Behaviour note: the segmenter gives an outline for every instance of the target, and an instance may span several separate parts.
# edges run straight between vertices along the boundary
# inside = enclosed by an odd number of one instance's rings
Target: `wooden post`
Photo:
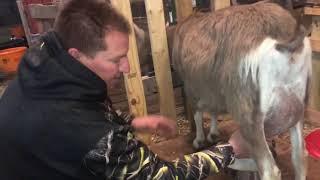
[[[309,106],[314,109],[319,111],[320,109],[320,8],[305,7],[304,10],[304,14],[312,16],[312,25],[311,40],[311,44],[313,52],[312,61],[312,75],[311,90]]]
[[[52,29],[54,21],[58,13],[58,6],[55,4],[51,5],[35,4],[29,4],[28,7],[31,18],[35,19],[40,22],[38,28],[40,28],[39,31],[41,33],[46,32],[51,29]]]
[[[211,0],[211,9],[212,11],[214,7],[214,10],[217,10],[231,6],[230,5],[230,0]]]
[[[162,0],[146,0],[145,3],[147,15],[151,46],[152,52],[153,61],[155,72],[157,84],[159,89],[160,111],[161,114],[172,118],[176,120],[176,110],[174,94],[173,89],[171,72],[168,49],[168,45],[166,35],[166,31],[164,15],[163,6]]]
[[[320,55],[318,52],[314,52],[313,55],[312,66],[313,70],[312,75],[311,92],[310,97],[310,107],[319,111],[320,111]]]
[[[31,34],[28,22],[25,12],[24,6],[23,5],[22,0],[18,0],[16,1],[20,16],[24,29],[27,40],[29,46],[33,45],[32,44]]]
[[[193,11],[192,2],[191,0],[175,0],[175,6],[177,18],[177,22],[180,22],[185,18],[192,14]]]
[[[137,49],[136,40],[134,33],[132,17],[130,2],[129,0],[112,0],[111,2],[114,7],[126,17],[130,24],[132,32],[129,38],[129,50],[128,55],[130,67],[130,73],[125,75],[125,83],[127,95],[129,106],[130,111],[136,116],[143,116],[147,114],[146,102],[145,98],[143,85],[141,75],[139,60]],[[142,134],[138,134],[138,137],[147,144],[150,144],[150,139],[151,141],[150,135]]]
[[[312,24],[313,27],[311,35],[311,39],[313,51],[312,66],[313,70],[312,77],[311,91],[310,104],[311,107],[317,110],[320,110],[320,16],[313,16],[312,19],[313,23]]]

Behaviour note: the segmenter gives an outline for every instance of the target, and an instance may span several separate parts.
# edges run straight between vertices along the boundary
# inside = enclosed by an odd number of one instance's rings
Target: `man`
[[[122,73],[129,73],[129,67],[127,55],[128,47],[128,35],[130,31],[127,21],[109,5],[101,2],[88,0],[72,0],[62,11],[56,20],[54,31],[48,33],[43,37],[40,45],[29,49],[23,58],[19,67],[17,78],[11,82],[0,101],[0,179],[37,179],[41,180],[48,179],[62,180],[67,179],[149,179],[153,178],[168,179],[195,179],[204,178],[211,173],[217,173],[219,169],[228,166],[233,160],[232,146],[227,144],[214,147],[185,157],[172,163],[161,160],[142,143],[135,139],[132,134],[133,130],[161,130],[168,133],[176,131],[173,122],[162,116],[149,116],[138,118],[132,120],[123,114],[117,114],[112,108],[110,102],[104,103],[108,96],[106,90],[106,86],[116,87],[120,80]]]

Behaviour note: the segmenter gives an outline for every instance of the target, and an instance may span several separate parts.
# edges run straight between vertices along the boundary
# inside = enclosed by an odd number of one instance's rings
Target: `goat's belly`
[[[226,112],[226,105],[224,96],[223,96],[216,91],[220,88],[214,89],[207,88],[206,83],[198,80],[199,81],[193,81],[193,83],[188,82],[189,86],[185,86],[185,87],[188,93],[189,92],[192,97],[193,102],[197,109],[204,112],[219,113]],[[191,84],[193,85],[191,87],[190,83]]]
[[[270,137],[281,134],[281,133],[285,132],[299,121],[303,119],[304,111],[304,106],[303,102],[301,102],[300,98],[294,93],[289,93],[286,91],[279,89],[276,92],[276,96],[278,99],[272,103],[272,105],[267,112],[265,116],[264,127],[266,137]]]

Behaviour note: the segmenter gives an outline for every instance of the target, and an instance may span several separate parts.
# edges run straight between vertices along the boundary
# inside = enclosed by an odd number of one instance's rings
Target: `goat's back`
[[[187,19],[178,26],[175,35],[174,43],[173,62],[175,66],[183,75],[184,79],[192,78],[207,79],[212,80],[212,77],[204,77],[214,74],[220,76],[215,78],[223,83],[230,77],[226,77],[229,72],[234,70],[241,59],[251,50],[255,48],[267,37],[281,41],[288,41],[295,35],[296,23],[295,19],[285,10],[276,4],[270,3],[257,3],[250,5],[234,6],[211,13],[197,13]],[[201,74],[193,74],[196,72],[201,72]]]
[[[288,52],[280,48],[277,51],[278,44],[293,44],[293,40],[297,38],[297,23],[290,13],[277,4],[261,2],[255,4],[239,6],[235,6],[217,11],[212,13],[200,14],[195,14],[178,25],[174,38],[173,51],[172,55],[174,67],[178,72],[181,78],[185,83],[186,89],[193,97],[199,106],[198,100],[204,100],[199,103],[210,111],[218,111],[229,110],[234,115],[240,114],[244,111],[249,111],[259,104],[261,99],[261,81],[259,85],[259,73],[269,73],[263,70],[262,63],[271,64],[263,55],[273,55],[278,53],[288,59],[282,62],[287,64],[290,58],[285,55],[294,54],[291,58],[298,59],[304,58],[304,56],[298,56],[296,52],[303,52],[310,54],[310,47],[307,41],[304,41],[305,34],[302,35],[292,52],[287,48]],[[304,66],[304,62],[299,62],[294,69]],[[307,75],[308,68],[302,74],[302,80]],[[282,67],[278,66],[276,71],[281,71]],[[283,76],[290,76],[289,72],[288,73]],[[304,82],[300,86],[306,86]],[[306,42],[307,47],[303,48]],[[298,73],[296,72],[290,72],[292,74]],[[289,71],[291,67],[288,66]]]

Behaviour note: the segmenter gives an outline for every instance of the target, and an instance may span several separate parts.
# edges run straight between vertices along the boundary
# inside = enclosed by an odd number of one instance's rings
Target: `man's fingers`
[[[176,123],[172,120],[169,119],[165,117],[161,117],[161,119],[159,119],[159,122],[157,127],[157,131],[159,135],[169,137],[175,136],[177,131],[176,130]]]
[[[176,125],[175,121],[172,120],[163,116],[155,115],[151,115],[149,116],[148,116],[136,118],[133,120],[131,125],[137,130],[140,131],[151,132],[157,132],[162,136],[172,136],[176,134]]]
[[[239,130],[238,130],[232,134],[229,140],[229,142],[233,147],[234,152],[236,156],[236,157],[243,158],[248,157],[250,156],[250,152],[248,148],[247,142],[245,140],[242,136]]]

